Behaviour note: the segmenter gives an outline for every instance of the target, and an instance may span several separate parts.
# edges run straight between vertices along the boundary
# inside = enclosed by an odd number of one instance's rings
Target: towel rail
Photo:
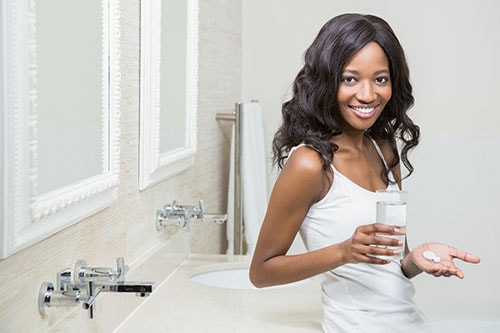
[[[234,255],[243,255],[243,206],[242,197],[241,174],[241,118],[240,114],[242,106],[242,103],[235,103],[235,110],[233,114],[221,113],[216,113],[216,120],[235,121],[234,158],[234,210],[233,214],[234,238]]]
[[[236,114],[234,113],[230,114],[226,113],[217,113],[216,115],[216,119],[219,120],[235,121],[236,117]]]

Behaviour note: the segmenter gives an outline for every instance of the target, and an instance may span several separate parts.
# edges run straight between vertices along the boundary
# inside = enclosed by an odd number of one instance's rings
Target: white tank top
[[[323,331],[328,332],[368,332],[372,333],[409,332],[430,332],[430,328],[423,314],[413,301],[415,290],[409,279],[404,276],[399,262],[393,261],[386,265],[358,264],[346,264],[323,274],[322,286],[323,294]],[[376,194],[361,187],[339,172],[332,166],[334,176],[333,183],[325,197],[311,206],[299,230],[308,252],[342,242],[351,237],[358,226],[376,222]],[[372,141],[387,168],[385,160],[376,142]],[[397,185],[390,185],[387,187],[397,189]],[[291,149],[290,154],[295,150],[298,146]]]

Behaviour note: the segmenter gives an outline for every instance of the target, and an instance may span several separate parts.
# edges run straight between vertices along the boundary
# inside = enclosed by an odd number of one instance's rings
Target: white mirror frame
[[[140,131],[139,182],[139,189],[143,190],[152,185],[168,178],[188,168],[193,165],[196,151],[197,137],[196,127],[198,84],[198,0],[187,0],[187,28],[186,95],[186,122],[185,145],[181,148],[166,152],[160,152],[160,88],[161,40],[161,0],[152,0],[150,1],[141,1],[141,54]]]
[[[37,195],[37,143],[36,139],[37,121],[36,101],[37,97],[36,80],[37,75],[36,54],[36,27],[35,0],[18,1],[14,0],[3,0],[2,18],[4,79],[4,122],[5,126],[4,143],[4,213],[0,222],[0,257],[4,258],[56,233],[109,206],[117,197],[117,189],[119,182],[119,159],[120,69],[120,51],[119,0],[103,0],[103,114],[103,173],[41,195]]]

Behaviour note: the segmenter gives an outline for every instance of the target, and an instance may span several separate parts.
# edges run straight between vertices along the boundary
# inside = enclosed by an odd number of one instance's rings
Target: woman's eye
[[[389,78],[387,77],[379,77],[377,78],[376,78],[375,82],[376,80],[376,82],[381,84],[389,82]]]
[[[340,81],[347,83],[351,83],[355,82],[355,78],[353,77],[345,77]]]

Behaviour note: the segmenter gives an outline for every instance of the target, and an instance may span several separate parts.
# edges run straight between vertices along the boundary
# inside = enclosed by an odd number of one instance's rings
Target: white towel
[[[255,101],[250,103],[244,103],[240,109],[241,125],[241,131],[240,135],[241,145],[240,157],[242,200],[243,231],[245,241],[247,245],[246,255],[252,255],[255,247],[262,222],[266,211],[267,201],[267,191],[265,145],[261,105]],[[234,128],[233,128],[231,148],[231,161],[228,196],[228,217],[227,224],[228,254],[234,253],[234,137]]]
[[[265,145],[261,105],[256,102],[242,104],[241,113],[241,143],[242,147],[241,156],[241,169],[243,201],[244,235],[247,246],[247,255],[252,255],[254,250],[266,210],[267,202],[267,189],[266,172]]]

